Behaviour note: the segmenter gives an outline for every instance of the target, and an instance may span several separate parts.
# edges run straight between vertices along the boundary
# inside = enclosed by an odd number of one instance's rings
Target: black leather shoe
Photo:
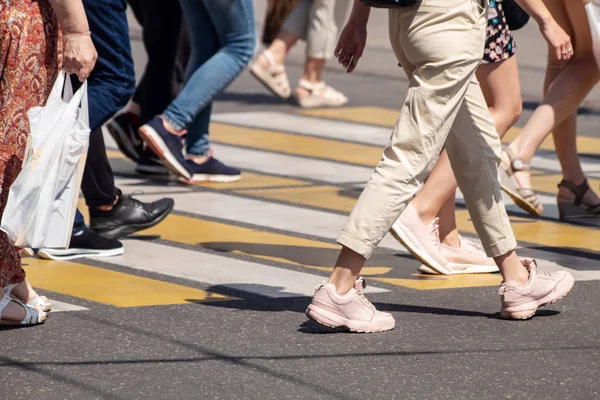
[[[123,195],[119,190],[118,195],[119,199],[117,204],[109,211],[103,211],[96,208],[90,208],[90,228],[105,237],[110,239],[114,239],[126,236],[139,231],[153,227],[162,221],[172,210],[174,206],[174,199],[166,198],[150,203],[144,203],[127,195]]]

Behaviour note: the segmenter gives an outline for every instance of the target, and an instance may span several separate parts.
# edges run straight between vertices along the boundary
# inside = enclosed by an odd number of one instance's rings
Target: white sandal
[[[334,107],[342,106],[348,102],[348,98],[342,93],[336,90],[322,81],[317,83],[312,83],[305,79],[301,79],[298,84],[298,87],[306,90],[310,92],[310,95],[301,96],[297,96],[297,100],[299,105],[304,108],[310,108],[327,106]]]
[[[52,310],[52,305],[47,298],[40,296],[36,292],[36,297],[32,300],[25,304],[29,306],[35,308],[37,307],[41,309],[45,312],[48,312]],[[24,301],[13,296],[10,295],[16,284],[8,284],[4,289],[4,294],[10,296],[14,298],[20,302]]]
[[[268,67],[263,66],[256,60],[251,64],[250,69],[251,74],[257,79],[268,89],[274,93],[274,94],[283,99],[289,99],[291,96],[291,90],[289,81],[284,66],[276,63],[273,54],[268,50],[264,50],[261,55],[267,60]]]
[[[44,322],[46,318],[46,314],[42,311],[38,311],[38,310],[25,304],[19,300],[12,297],[6,294],[5,293],[3,297],[0,301],[0,325],[7,326],[23,326],[30,325],[28,326],[36,325],[40,324]],[[25,318],[21,321],[8,320],[2,319],[2,313],[4,310],[11,302],[14,302],[21,305],[25,311]]]

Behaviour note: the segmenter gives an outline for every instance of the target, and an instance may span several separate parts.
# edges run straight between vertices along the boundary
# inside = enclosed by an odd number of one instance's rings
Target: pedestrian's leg
[[[571,160],[577,158],[574,138],[575,134],[573,121],[560,125],[569,118],[575,118],[578,106],[600,79],[600,74],[593,55],[587,18],[582,3],[578,1],[546,0],[545,2],[555,20],[574,39],[574,56],[566,66],[560,69],[548,67],[546,82],[547,91],[541,104],[534,112],[517,138],[508,146],[516,158],[522,160],[524,164],[529,164],[540,145],[551,132],[555,131],[555,138],[559,136],[566,137],[557,149],[557,154],[570,172],[566,173],[582,181],[582,174]],[[530,175],[527,171],[516,171],[513,176],[520,188],[531,188]],[[508,167],[511,165],[507,154],[503,153],[503,164]],[[598,199],[590,191],[590,197],[589,201]],[[568,191],[563,194],[568,196]]]
[[[559,203],[572,204],[577,201],[577,197],[571,188],[567,187],[571,183],[582,188],[582,195],[581,200],[584,207],[591,207],[596,209],[596,217],[600,218],[600,197],[591,189],[585,190],[586,178],[581,165],[577,144],[577,114],[575,110],[565,121],[554,128],[552,132],[556,151],[561,167],[564,181],[570,182],[559,187],[558,199]],[[592,41],[589,29],[584,29],[576,24],[586,19],[585,10],[576,2],[565,1],[565,6],[569,19],[574,27],[575,57],[587,60],[590,65],[596,65],[593,52]],[[585,215],[589,213],[581,213],[578,209],[577,215]],[[591,212],[589,216],[595,213]]]
[[[207,15],[217,35],[221,47],[214,55],[200,66],[194,69],[191,74],[180,94],[169,106],[163,115],[167,122],[177,131],[186,130],[199,113],[203,109],[240,74],[253,55],[255,44],[254,19],[252,1],[248,0],[215,0],[199,2],[194,0],[181,0],[181,5],[190,33],[193,57],[195,52],[200,51],[205,45],[205,39],[206,28],[200,26],[196,22],[198,18],[204,20]],[[188,141],[193,142],[195,138],[188,137]]]
[[[102,129],[98,128],[91,132],[90,137],[89,149],[81,187],[88,207],[93,207],[108,210],[117,202],[117,189],[115,186],[114,175],[106,153]]]
[[[273,93],[278,96],[284,99],[288,99],[291,95],[291,90],[289,80],[285,71],[284,64],[288,53],[299,39],[306,39],[309,20],[309,15],[311,7],[311,0],[299,0],[285,21],[276,37],[271,43],[267,49],[262,52],[250,66],[250,71],[254,77]]]
[[[390,35],[393,47],[399,61],[411,77],[408,92],[389,145],[384,150],[383,157],[357,203],[338,240],[345,247],[329,281],[336,286],[339,293],[345,293],[352,288],[363,264],[402,212],[438,158],[482,55],[486,19],[482,8],[475,9],[476,2],[456,1],[416,10],[408,9],[390,11]],[[455,47],[455,43],[461,43],[461,49],[469,49],[459,53]],[[433,18],[437,23],[429,23]]]
[[[440,241],[445,245],[457,249],[460,245],[460,239],[456,224],[455,213],[455,195],[457,184],[446,151],[444,150],[422,189],[411,202],[417,213],[422,224],[429,225],[435,218],[439,218],[439,231]],[[519,118],[522,108],[517,61],[516,55],[504,61],[493,63],[482,64],[477,68],[476,76],[480,84],[497,132],[501,139]]]
[[[182,16],[178,1],[146,0],[143,5],[144,18],[143,35],[143,41],[148,57],[148,62],[141,82],[137,89],[135,98],[140,106],[141,110],[140,124],[145,123],[156,115],[162,112],[177,95],[173,93],[172,82],[178,49]]]
[[[325,84],[322,79],[322,74],[326,61],[332,57],[335,48],[338,30],[335,19],[336,0],[314,0],[311,6],[306,38],[307,46],[303,75],[296,90],[296,95],[301,106],[305,107],[338,106],[345,104],[349,100],[342,93]]]

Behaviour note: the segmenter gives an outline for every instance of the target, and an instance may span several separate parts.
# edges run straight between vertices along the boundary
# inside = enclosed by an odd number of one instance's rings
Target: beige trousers
[[[477,0],[424,0],[419,4],[408,8],[390,9],[389,14],[390,39],[396,56],[411,80],[407,95],[390,140],[376,169],[354,208],[338,240],[343,245],[368,258],[407,205],[435,164],[442,149],[446,148],[459,186],[464,196],[471,218],[488,256],[499,256],[507,253],[517,246],[502,200],[498,174],[501,145],[479,85],[474,74],[482,58],[486,33],[487,12]]]
[[[299,0],[297,4],[284,23],[281,29],[291,33],[306,41],[306,56],[321,59],[330,59],[333,55],[337,42],[338,24],[342,23],[347,7],[350,2],[347,0],[340,0],[336,6],[336,0]]]

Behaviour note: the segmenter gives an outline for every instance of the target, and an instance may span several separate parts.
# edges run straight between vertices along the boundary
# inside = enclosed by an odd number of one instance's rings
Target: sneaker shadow
[[[230,301],[206,302],[193,299],[186,299],[188,302],[203,306],[249,311],[272,312],[290,312],[304,313],[312,298],[305,296],[272,298],[251,293],[244,290],[246,286],[255,290],[257,285],[235,284],[236,290],[229,287],[217,285],[210,287],[207,291],[229,296],[235,298]],[[403,304],[385,303],[374,301],[373,304],[381,311],[396,313],[414,313],[428,315],[442,315],[462,317],[473,317],[503,320],[499,312],[495,313],[446,308]],[[346,332],[347,330],[340,328],[329,328],[310,320],[305,320],[299,327],[298,332],[310,334],[324,334]],[[539,310],[534,317],[547,317],[557,315],[561,313],[555,310]],[[264,285],[260,285],[262,290],[268,290],[274,292],[281,292],[282,288]]]

